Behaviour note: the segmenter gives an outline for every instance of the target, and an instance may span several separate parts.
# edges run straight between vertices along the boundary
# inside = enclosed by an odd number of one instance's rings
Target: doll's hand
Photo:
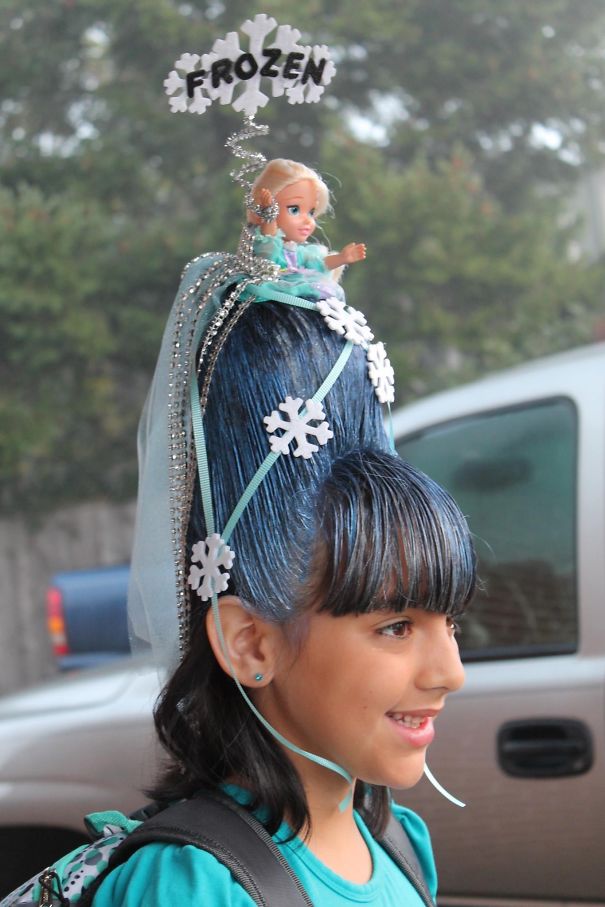
[[[358,261],[366,259],[366,245],[362,243],[348,243],[342,250],[340,254],[343,264],[351,264]]]
[[[253,197],[254,203],[259,206],[265,208],[269,207],[273,203],[273,198],[270,190],[263,188],[257,187],[254,192]],[[249,220],[255,224],[262,224],[262,218],[251,210]]]
[[[328,255],[324,260],[324,264],[328,270],[333,270],[358,261],[366,259],[366,246],[362,243],[349,243],[343,248],[341,252]]]
[[[274,203],[274,199],[270,190],[266,188],[257,187],[254,193],[254,200],[255,204],[264,210],[264,214]],[[260,226],[261,233],[264,235],[275,235],[277,228],[274,220],[268,221],[255,212],[251,211],[249,217],[250,222]]]

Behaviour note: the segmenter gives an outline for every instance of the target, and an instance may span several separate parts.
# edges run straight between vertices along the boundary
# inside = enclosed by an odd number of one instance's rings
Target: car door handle
[[[558,777],[582,774],[591,768],[593,760],[593,748],[591,732],[587,725],[575,719],[559,719],[549,718],[512,721],[503,725],[498,732],[497,747],[499,765],[506,774],[518,777],[539,778]]]

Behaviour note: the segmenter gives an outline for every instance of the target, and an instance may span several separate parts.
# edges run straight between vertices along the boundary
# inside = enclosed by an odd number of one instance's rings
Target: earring
[[[259,682],[263,680],[264,676],[262,673],[258,673],[254,676],[254,680],[257,682]]]

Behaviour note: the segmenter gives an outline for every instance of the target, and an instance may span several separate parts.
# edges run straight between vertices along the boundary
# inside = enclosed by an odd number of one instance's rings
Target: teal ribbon
[[[247,289],[253,295],[259,297],[254,301],[261,303],[269,301],[275,301],[297,307],[313,310],[317,310],[317,303],[309,300],[289,294],[282,293],[271,288],[263,288],[263,284],[258,285],[250,285]]]
[[[205,522],[208,536],[215,532],[214,514],[206,447],[202,413],[196,373],[195,368],[191,377],[190,392],[190,399],[193,431],[196,451],[197,465]]]
[[[393,423],[391,406],[390,402],[387,402],[387,407],[388,413],[387,417],[388,431],[390,446],[392,453],[396,453],[396,447],[395,443]]]

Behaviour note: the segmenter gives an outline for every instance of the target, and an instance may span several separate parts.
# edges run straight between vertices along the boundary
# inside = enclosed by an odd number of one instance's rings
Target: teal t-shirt
[[[159,843],[146,845],[106,878],[94,898],[94,907],[160,907],[198,905],[205,907],[254,907],[254,902],[233,878],[229,870],[212,855],[195,847]],[[368,907],[391,907],[395,904],[419,905],[423,903],[411,884],[388,855],[373,839],[361,817],[355,812],[355,819],[371,853],[373,867],[372,878],[366,884],[355,884],[340,877],[326,866],[298,839],[285,843],[279,842],[289,831],[284,824],[274,836],[275,842],[298,878],[313,904],[323,907],[340,907],[351,904],[362,904]],[[393,812],[408,833],[422,867],[431,894],[436,897],[437,879],[429,835],[425,823],[410,810],[394,805]],[[239,791],[229,786],[228,792],[240,801]]]

